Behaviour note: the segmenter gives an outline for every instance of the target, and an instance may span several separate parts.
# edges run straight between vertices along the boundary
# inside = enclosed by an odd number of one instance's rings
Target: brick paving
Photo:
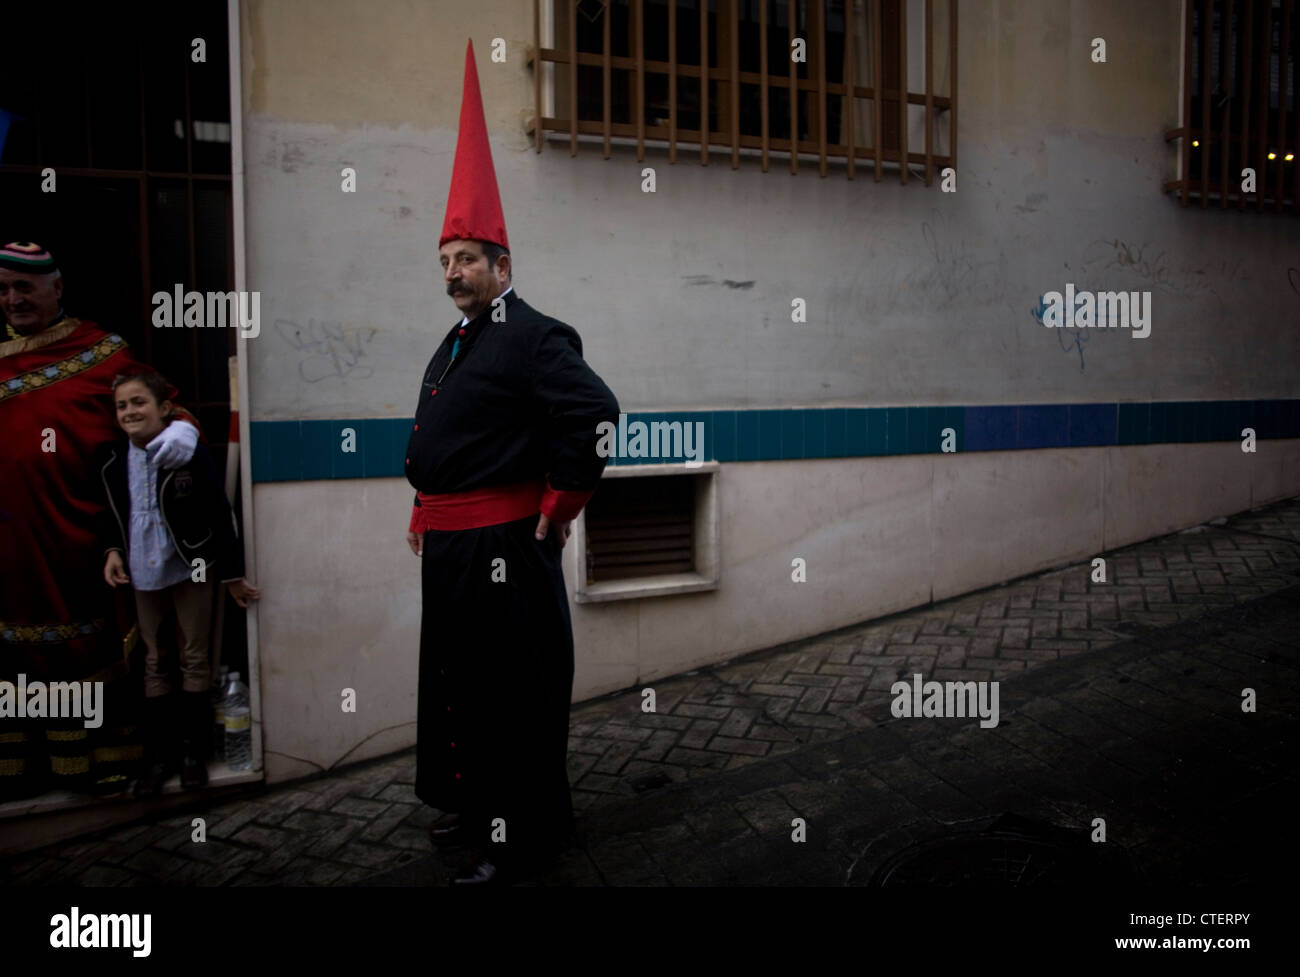
[[[551,884],[697,884],[709,882],[864,882],[891,851],[958,823],[978,823],[1008,809],[1059,824],[1086,825],[1097,811],[1117,811],[1121,845],[1163,878],[1180,870],[1174,858],[1207,818],[1221,832],[1250,791],[1263,812],[1282,783],[1294,788],[1295,733],[1277,726],[1282,702],[1295,714],[1300,568],[1300,499],[1104,554],[1108,582],[1094,583],[1086,562],[641,686],[573,707],[568,767],[583,840],[542,881]],[[415,799],[413,751],[306,780],[258,789],[150,823],[140,823],[0,861],[0,879],[8,884],[145,885],[336,885],[437,883],[448,865],[431,853],[426,827],[438,814]],[[889,714],[891,684],[919,672],[927,679],[1004,681],[1001,725],[896,720]],[[1230,756],[1244,779],[1226,794],[1208,794],[1192,757]],[[1260,713],[1243,720],[1238,700],[1245,684],[1258,689]],[[810,844],[789,840],[793,817],[808,819]],[[189,840],[196,814],[207,820],[207,843]],[[657,712],[642,713],[641,687],[655,689]],[[1162,841],[1158,818],[1184,818]],[[1232,874],[1234,861],[1226,857],[1207,868]]]

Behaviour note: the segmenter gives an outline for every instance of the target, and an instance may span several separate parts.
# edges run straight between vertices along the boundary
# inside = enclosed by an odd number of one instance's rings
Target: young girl
[[[211,723],[209,639],[213,592],[208,581],[221,580],[242,608],[261,594],[244,579],[242,547],[237,538],[233,514],[208,448],[200,442],[190,463],[176,470],[160,469],[144,448],[165,427],[173,409],[171,383],[155,372],[116,376],[112,382],[117,422],[127,436],[107,449],[97,464],[110,510],[102,530],[106,555],[103,575],[110,586],[134,585],[139,629],[147,650],[145,670],[146,767],[134,790],[137,797],[154,796],[176,769],[178,741],[182,788],[199,788],[207,783],[206,742]],[[182,693],[175,696],[166,658],[171,642],[159,635],[169,609],[175,609],[181,639],[179,651]]]

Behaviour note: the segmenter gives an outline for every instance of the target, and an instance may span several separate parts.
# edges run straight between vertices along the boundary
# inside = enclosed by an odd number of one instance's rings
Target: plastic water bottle
[[[211,738],[213,759],[221,761],[224,757],[224,706],[225,690],[228,683],[229,671],[228,666],[222,665],[219,669],[219,679],[212,691],[212,700],[214,721],[213,734]]]
[[[248,690],[240,680],[239,672],[231,672],[223,703],[225,755],[230,770],[249,770],[252,766],[251,715]]]

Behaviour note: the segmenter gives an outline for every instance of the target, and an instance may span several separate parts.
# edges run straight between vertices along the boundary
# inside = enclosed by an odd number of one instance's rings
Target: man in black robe
[[[417,797],[446,814],[430,831],[436,841],[460,840],[475,851],[454,881],[469,884],[502,880],[505,871],[528,871],[571,839],[572,817],[566,760],[574,659],[568,599],[561,569],[561,553],[573,520],[596,488],[606,460],[597,454],[597,425],[618,420],[619,407],[611,391],[583,360],[581,339],[572,327],[533,310],[511,287],[511,261],[484,129],[471,47],[467,61],[461,132],[440,252],[446,289],[465,317],[443,340],[424,373],[406,458],[407,479],[418,489],[407,539],[421,560],[423,601],[418,694]]]

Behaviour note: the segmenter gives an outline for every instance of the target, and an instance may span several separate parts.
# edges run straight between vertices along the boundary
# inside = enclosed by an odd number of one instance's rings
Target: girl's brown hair
[[[154,397],[159,406],[165,401],[172,400],[176,395],[176,391],[172,383],[156,371],[148,370],[130,374],[119,374],[114,377],[111,384],[114,395],[119,387],[127,382],[140,381]]]

